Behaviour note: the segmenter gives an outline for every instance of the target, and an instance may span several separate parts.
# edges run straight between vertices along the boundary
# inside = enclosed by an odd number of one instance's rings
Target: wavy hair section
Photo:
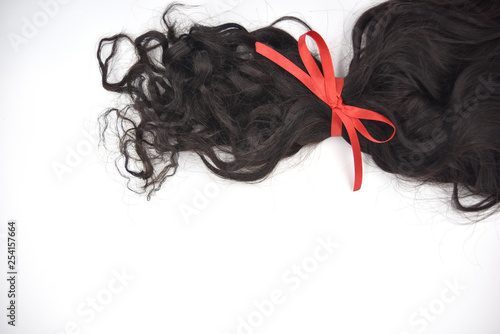
[[[270,174],[281,159],[293,155],[305,145],[319,142],[329,137],[331,110],[291,75],[277,69],[276,65],[255,52],[255,42],[260,41],[274,48],[303,68],[295,39],[288,33],[273,26],[280,21],[287,20],[297,21],[310,31],[306,24],[295,18],[285,17],[267,27],[250,32],[234,22],[212,27],[194,24],[187,32],[179,31],[169,18],[176,6],[172,5],[166,10],[163,20],[166,31],[149,31],[133,40],[128,35],[120,34],[101,40],[97,54],[102,75],[102,84],[105,89],[125,95],[132,101],[123,109],[111,108],[101,116],[103,139],[111,124],[115,124],[115,133],[119,133],[119,147],[127,174],[145,181],[141,189],[148,192],[148,198],[159,188],[166,178],[174,174],[178,164],[179,154],[184,151],[195,152],[210,170],[221,177],[241,181],[258,181]],[[113,64],[120,55],[120,46],[123,42],[132,45],[138,58],[121,80],[113,81]],[[111,49],[106,56],[105,49]]]
[[[424,182],[453,184],[452,200],[456,208],[463,211],[482,211],[493,207],[500,199],[500,3],[496,1],[457,1],[430,0],[426,1],[388,1],[367,11],[358,19],[352,34],[354,55],[345,82],[343,95],[344,102],[380,112],[388,117],[397,127],[396,138],[386,143],[375,145],[365,140],[361,143],[363,151],[371,155],[378,166],[386,171]],[[383,132],[384,128],[374,128],[369,130]],[[373,127],[377,124],[366,124]]]

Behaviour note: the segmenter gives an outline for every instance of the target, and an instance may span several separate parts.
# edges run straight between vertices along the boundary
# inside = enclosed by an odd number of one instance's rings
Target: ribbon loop
[[[333,63],[328,47],[322,37],[316,31],[310,31],[300,36],[298,43],[299,53],[306,69],[307,73],[278,52],[260,42],[256,42],[256,52],[271,60],[297,78],[317,96],[332,108],[331,136],[341,136],[343,123],[347,131],[353,151],[354,165],[355,170],[354,191],[360,190],[362,181],[362,164],[361,151],[357,131],[369,140],[378,143],[383,143],[389,141],[394,137],[396,129],[392,122],[384,116],[373,111],[349,105],[345,105],[342,100],[341,95],[344,83],[344,78],[335,78]],[[385,123],[391,126],[394,130],[390,138],[380,141],[373,138],[359,119],[376,121]],[[323,73],[322,73],[306,44],[306,36],[312,37],[318,47],[322,66]]]

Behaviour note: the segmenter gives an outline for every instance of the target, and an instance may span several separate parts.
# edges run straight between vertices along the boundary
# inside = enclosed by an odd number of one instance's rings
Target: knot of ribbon
[[[349,105],[345,105],[342,100],[341,95],[344,83],[344,79],[335,77],[332,59],[328,48],[322,37],[316,31],[309,31],[300,37],[298,43],[299,52],[303,63],[308,73],[305,72],[285,57],[273,49],[259,42],[256,42],[256,52],[269,59],[286,70],[298,79],[317,96],[328,105],[332,108],[331,136],[341,136],[342,130],[342,124],[344,125],[349,137],[353,151],[355,175],[354,186],[353,192],[359,190],[362,182],[362,165],[361,150],[356,130],[369,140],[378,143],[383,143],[389,141],[394,137],[396,129],[392,122],[384,116],[373,111]],[[386,140],[380,141],[373,138],[359,119],[371,120],[382,122],[391,126],[394,130],[390,138]],[[317,65],[306,44],[306,36],[312,37],[318,47],[322,66],[323,74]]]

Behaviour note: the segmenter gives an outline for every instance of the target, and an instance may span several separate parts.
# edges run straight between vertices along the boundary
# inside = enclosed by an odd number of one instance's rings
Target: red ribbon
[[[331,136],[341,136],[342,124],[344,124],[349,136],[353,151],[355,174],[354,191],[360,190],[362,181],[362,162],[360,146],[356,130],[369,140],[378,143],[383,143],[388,141],[394,137],[396,129],[392,123],[384,116],[372,111],[354,106],[346,105],[342,102],[341,94],[344,83],[344,79],[335,77],[332,59],[328,48],[325,42],[317,32],[313,31],[309,31],[300,37],[298,43],[299,53],[308,73],[305,72],[289,60],[271,48],[261,43],[256,42],[256,52],[271,60],[292,74],[298,79],[323,101],[329,105],[332,109]],[[394,130],[392,136],[388,139],[383,141],[379,141],[373,138],[359,119],[371,120],[383,122],[392,126]],[[306,36],[312,37],[319,49],[324,76],[317,65],[306,44]]]

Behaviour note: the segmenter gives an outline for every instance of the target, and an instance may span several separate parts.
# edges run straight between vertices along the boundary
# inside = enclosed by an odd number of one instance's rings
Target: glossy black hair
[[[240,181],[258,181],[270,174],[281,160],[296,153],[304,146],[317,143],[330,136],[331,109],[289,73],[255,51],[255,41],[268,45],[304,69],[298,51],[296,39],[274,24],[251,32],[235,22],[212,27],[195,24],[183,32],[170,20],[177,5],[170,5],[163,16],[165,31],[148,31],[134,40],[124,33],[101,40],[97,53],[104,88],[128,96],[131,102],[122,109],[110,108],[101,117],[103,139],[112,124],[119,138],[119,148],[127,173],[144,181],[141,189],[148,192],[148,198],[176,171],[180,152],[187,151],[196,152],[208,168],[219,176]],[[495,0],[414,1],[390,0],[368,10],[357,20],[352,32],[353,56],[342,94],[344,103],[372,110],[389,118],[396,127],[396,136],[387,143],[377,144],[360,137],[362,151],[371,155],[375,163],[383,170],[423,182],[454,185],[452,199],[456,208],[463,211],[483,211],[500,202],[500,6]],[[123,77],[113,81],[113,64],[121,56],[120,47],[125,41],[133,45],[138,58]],[[375,138],[389,138],[393,129],[379,122],[363,122]],[[278,20],[300,20],[287,17]],[[348,139],[344,128],[343,137]]]

